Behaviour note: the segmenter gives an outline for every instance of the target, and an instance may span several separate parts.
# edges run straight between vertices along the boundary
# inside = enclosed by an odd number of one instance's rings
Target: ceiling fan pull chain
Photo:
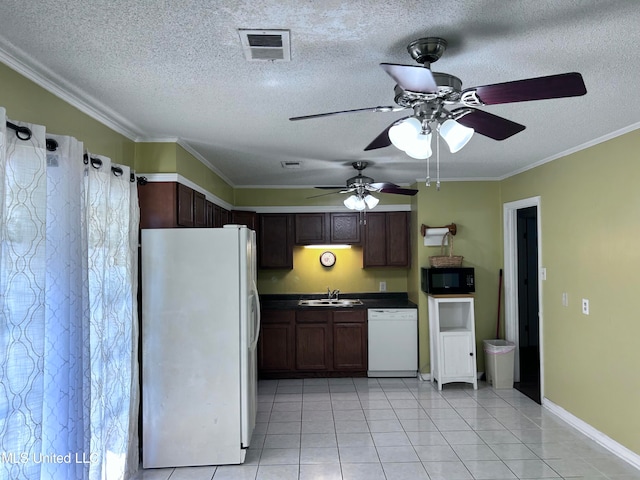
[[[440,162],[439,164],[440,156],[440,137],[439,130],[438,128],[436,138],[437,136],[436,143],[436,190],[439,191],[440,189]]]
[[[429,187],[431,186],[430,171],[430,157],[427,157],[426,162],[426,186]]]

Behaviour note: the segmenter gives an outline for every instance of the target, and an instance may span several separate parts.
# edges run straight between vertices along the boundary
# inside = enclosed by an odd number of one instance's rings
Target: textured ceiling
[[[409,41],[426,36],[443,36],[449,43],[446,53],[432,68],[459,77],[467,87],[574,71],[583,74],[587,96],[485,107],[481,109],[527,126],[526,130],[500,143],[477,134],[463,150],[453,155],[443,148],[441,154],[441,175],[448,179],[499,179],[614,133],[640,127],[640,96],[637,91],[640,74],[640,5],[635,0],[429,1],[348,0],[156,1],[3,0],[0,4],[0,59],[20,66],[60,88],[133,139],[152,140],[175,138],[210,164],[234,186],[286,186],[339,185],[355,173],[348,164],[359,159],[373,162],[366,173],[377,180],[406,184],[425,177],[425,161],[414,160],[392,147],[366,152],[362,149],[393,121],[407,113],[357,113],[296,122],[287,120],[293,116],[393,104],[394,81],[378,66],[382,62],[416,65],[405,49]],[[290,29],[291,62],[246,62],[238,33],[240,29]],[[283,170],[280,161],[302,161],[301,170]]]

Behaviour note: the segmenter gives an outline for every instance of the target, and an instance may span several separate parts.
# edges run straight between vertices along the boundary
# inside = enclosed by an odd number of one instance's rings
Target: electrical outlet
[[[382,281],[380,282],[379,283],[379,291],[381,292],[385,292],[387,288],[386,281]]]
[[[587,299],[582,299],[582,313],[586,315],[589,315],[589,300]]]
[[[568,305],[568,295],[565,291],[563,294],[562,292],[562,306],[567,307]]]

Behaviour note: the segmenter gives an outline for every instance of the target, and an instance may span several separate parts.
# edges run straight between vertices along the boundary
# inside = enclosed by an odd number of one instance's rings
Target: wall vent
[[[251,61],[290,61],[290,34],[289,30],[261,30],[239,29],[239,33],[246,60]]]
[[[281,161],[281,164],[282,168],[289,169],[297,169],[301,168],[301,162],[299,161]]]

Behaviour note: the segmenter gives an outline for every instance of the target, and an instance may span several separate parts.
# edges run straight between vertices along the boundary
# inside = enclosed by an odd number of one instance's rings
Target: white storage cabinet
[[[454,382],[464,382],[471,383],[477,390],[477,375],[474,306],[474,299],[472,295],[428,295],[430,342],[431,381],[437,381],[439,390],[442,390],[444,384]]]

